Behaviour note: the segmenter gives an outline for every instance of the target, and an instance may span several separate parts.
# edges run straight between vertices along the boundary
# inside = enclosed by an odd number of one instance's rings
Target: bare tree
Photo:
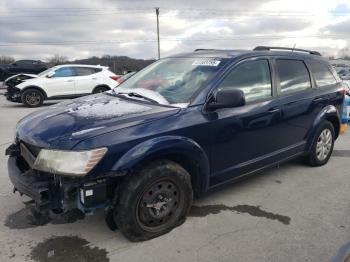
[[[54,56],[49,59],[48,58],[48,63],[53,66],[67,63],[68,61],[67,57],[59,55],[60,54],[55,54]]]
[[[346,48],[341,49],[340,52],[340,58],[348,60],[350,60],[350,49],[346,47]]]
[[[15,59],[12,57],[3,55],[1,56],[0,57],[0,64],[9,64],[15,62]]]

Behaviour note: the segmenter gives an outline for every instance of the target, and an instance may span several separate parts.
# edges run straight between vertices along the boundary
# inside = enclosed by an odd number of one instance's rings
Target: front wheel
[[[97,87],[93,90],[93,94],[96,94],[105,92],[111,89],[105,86],[99,86]]]
[[[320,126],[317,131],[312,144],[310,153],[306,157],[306,162],[311,166],[320,166],[325,165],[328,161],[331,155],[333,150],[335,137],[335,133],[334,128],[331,122],[327,121],[324,121]]]
[[[38,107],[42,105],[44,100],[44,96],[43,95],[39,90],[35,89],[27,89],[29,90],[25,90],[21,96],[22,102],[25,105],[29,107]]]
[[[131,175],[125,182],[120,193],[114,216],[116,224],[123,234],[127,238],[131,241],[144,241],[164,234],[183,223],[192,204],[193,196],[190,175],[179,165],[171,161],[157,161]]]

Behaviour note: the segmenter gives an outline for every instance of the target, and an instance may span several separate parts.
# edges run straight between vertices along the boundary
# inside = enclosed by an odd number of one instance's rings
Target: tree
[[[67,63],[68,61],[67,57],[59,55],[60,54],[56,54],[48,60],[48,63],[53,66]]]
[[[350,60],[350,49],[346,47],[346,48],[341,49],[340,52],[340,58],[348,60]]]
[[[0,57],[0,64],[9,64],[15,62],[15,59],[12,57],[3,55],[1,56]]]

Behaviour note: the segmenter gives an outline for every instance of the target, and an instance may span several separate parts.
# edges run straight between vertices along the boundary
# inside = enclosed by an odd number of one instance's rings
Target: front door
[[[71,67],[62,67],[55,70],[53,75],[49,78],[46,78],[44,81],[45,90],[48,96],[48,97],[65,96],[69,97],[70,96],[74,96],[75,94],[75,82],[74,84],[75,76],[75,72],[73,68]]]
[[[258,169],[275,161],[275,157],[282,148],[280,141],[283,135],[279,131],[281,115],[281,108],[278,99],[273,98],[274,92],[272,86],[271,67],[268,59],[255,58],[241,62],[230,71],[216,89],[235,88],[239,88],[245,93],[246,105],[241,107],[220,109],[207,115],[211,119],[210,135],[212,140],[211,159],[211,178],[210,184],[215,185],[248,172]]]

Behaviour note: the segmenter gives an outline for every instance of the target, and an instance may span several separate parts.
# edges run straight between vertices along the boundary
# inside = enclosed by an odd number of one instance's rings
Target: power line
[[[199,39],[181,38],[159,38],[164,41],[177,42],[197,42],[220,41],[231,41],[254,40],[259,40],[264,39],[268,40],[279,39],[309,38],[328,38],[345,39],[350,39],[350,34],[348,35],[302,35],[288,36],[284,35],[278,36],[240,36],[233,38],[203,38]],[[150,42],[157,42],[157,39],[148,38],[150,39],[121,39],[115,40],[93,41],[71,41],[49,42],[42,41],[40,42],[33,41],[23,42],[9,42],[1,41],[0,46],[17,46],[38,45],[42,46],[43,45],[51,46],[52,45],[62,46],[77,45],[93,45],[122,43],[143,42],[143,43]]]

